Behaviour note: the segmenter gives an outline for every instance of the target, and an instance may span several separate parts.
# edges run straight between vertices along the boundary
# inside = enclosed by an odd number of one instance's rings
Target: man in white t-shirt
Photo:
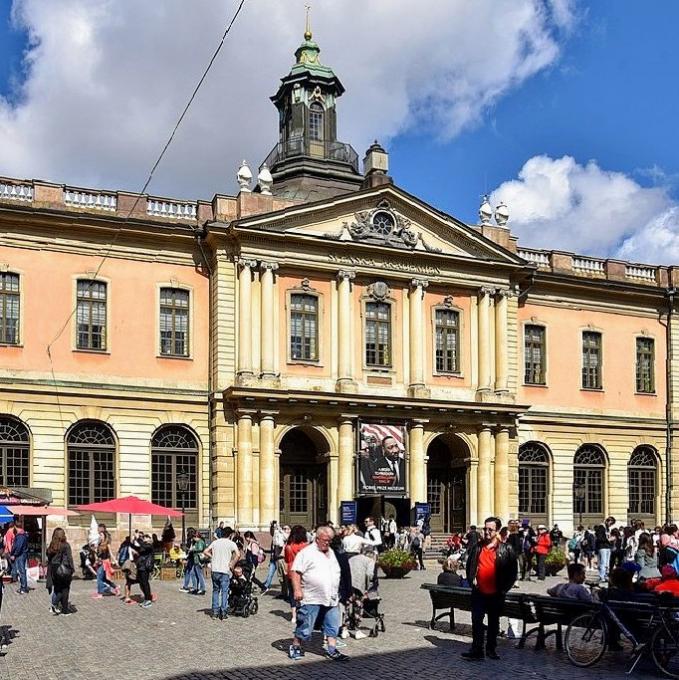
[[[365,537],[373,546],[376,552],[381,553],[383,550],[382,536],[380,530],[376,525],[372,517],[367,517],[365,521],[366,530]]]
[[[317,618],[321,616],[323,620],[323,631],[327,639],[326,657],[332,660],[346,660],[346,656],[338,651],[336,646],[341,622],[339,603],[340,567],[334,552],[330,548],[330,543],[334,537],[334,530],[327,526],[322,526],[317,529],[314,542],[297,554],[293,562],[290,577],[294,600],[298,602],[296,626],[294,633],[293,643],[289,649],[289,657],[294,660],[298,660],[305,656],[300,643],[311,638]]]
[[[215,539],[204,551],[204,555],[211,559],[211,570],[213,590],[212,595],[212,618],[223,620],[228,617],[228,605],[229,587],[232,571],[240,556],[240,552],[237,546],[231,539],[233,531],[230,527],[226,527],[221,530],[222,537]]]

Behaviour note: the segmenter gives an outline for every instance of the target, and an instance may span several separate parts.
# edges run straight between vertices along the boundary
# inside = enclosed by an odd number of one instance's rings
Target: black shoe
[[[486,650],[486,657],[493,660],[499,660],[500,658],[496,651],[494,650]]]
[[[221,612],[218,612],[214,611],[211,613],[211,617],[213,620],[217,620],[217,619],[221,620],[222,617]]]
[[[484,654],[479,652],[474,651],[470,651],[461,653],[461,657],[467,660],[474,661],[484,660]]]

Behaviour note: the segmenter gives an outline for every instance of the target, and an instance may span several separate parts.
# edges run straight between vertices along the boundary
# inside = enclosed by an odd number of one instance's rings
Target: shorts
[[[319,615],[324,615],[322,627],[324,636],[333,637],[338,637],[341,624],[341,616],[339,606],[328,606],[309,604],[303,604],[297,610],[296,627],[293,635],[300,640],[308,640],[311,638],[316,620]]]

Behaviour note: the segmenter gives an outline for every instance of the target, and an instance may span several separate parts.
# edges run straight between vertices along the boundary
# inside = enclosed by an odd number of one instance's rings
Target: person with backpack
[[[194,589],[190,591],[192,594],[201,596],[206,594],[206,587],[203,569],[204,564],[207,558],[204,555],[206,545],[200,532],[196,531],[189,548],[189,560],[192,566],[191,576],[195,585]]]
[[[67,616],[71,614],[69,607],[69,597],[71,584],[75,570],[71,547],[67,541],[65,531],[61,528],[56,528],[53,533],[51,541],[47,549],[47,558],[48,562],[46,582],[47,589],[51,596],[51,603],[50,610],[52,614]]]
[[[530,581],[533,564],[533,551],[536,540],[536,535],[534,530],[530,525],[530,520],[527,518],[523,518],[519,532],[521,539],[521,550],[518,556],[518,560],[520,572],[520,577],[522,581],[526,580]]]
[[[410,535],[410,552],[417,561],[419,570],[426,570],[423,561],[423,557],[424,537],[421,532],[421,530],[416,527],[412,527]]]
[[[263,595],[268,589],[265,584],[256,577],[256,569],[265,559],[265,554],[252,531],[246,531],[243,536],[245,541],[245,558],[248,564],[252,566],[252,582],[258,585]]]
[[[366,517],[365,524],[366,529],[364,537],[373,545],[375,552],[380,553],[384,551],[384,547],[381,533],[374,520],[372,517]]]
[[[150,578],[154,568],[154,558],[152,537],[147,534],[137,534],[132,544],[132,548],[136,555],[135,562],[137,570],[137,579],[143,594],[144,599],[139,605],[143,608],[151,608],[153,601],[150,585]]]
[[[572,537],[568,540],[567,546],[569,554],[572,555],[573,562],[576,564],[580,564],[581,549],[581,545],[584,533],[584,530],[582,526],[578,526]]]
[[[20,585],[18,594],[28,594],[29,592],[27,581],[27,562],[29,549],[28,540],[28,535],[23,528],[19,528],[15,527],[15,536],[10,555],[10,560],[16,570]]]

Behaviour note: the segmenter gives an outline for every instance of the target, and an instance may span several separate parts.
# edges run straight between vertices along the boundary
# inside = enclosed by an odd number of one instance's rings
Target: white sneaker
[[[349,632],[347,628],[345,627],[343,627],[340,636],[342,639],[346,639],[349,638]]]
[[[355,639],[363,639],[368,637],[367,634],[360,630],[356,630],[354,636]]]

